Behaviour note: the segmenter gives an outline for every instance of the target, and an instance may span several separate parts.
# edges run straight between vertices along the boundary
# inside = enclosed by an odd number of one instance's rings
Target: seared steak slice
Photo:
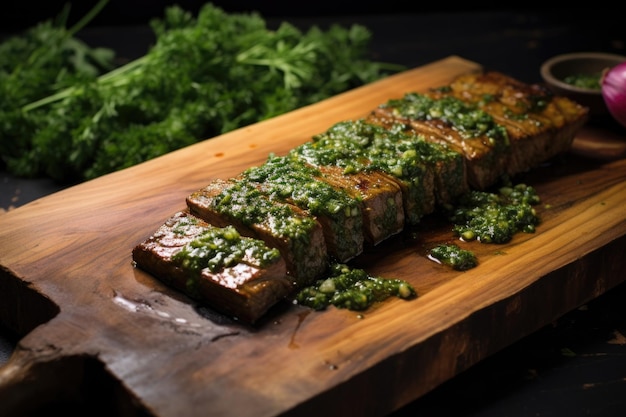
[[[436,204],[440,206],[446,204],[454,203],[457,197],[465,193],[469,190],[465,161],[462,154],[454,150],[449,145],[426,141],[424,136],[418,133],[408,125],[386,118],[377,118],[373,113],[365,120],[369,123],[376,124],[394,133],[388,137],[395,142],[398,149],[414,150],[419,158],[434,171],[434,191]]]
[[[463,155],[466,162],[468,181],[471,186],[478,189],[484,189],[495,183],[506,171],[507,159],[509,151],[509,139],[505,128],[497,124],[493,118],[474,104],[464,102],[455,97],[449,96],[434,98],[425,94],[407,93],[400,99],[392,99],[372,111],[369,120],[380,124],[401,123],[414,130],[416,134],[423,136],[426,141],[447,146]]]
[[[288,272],[292,277],[298,287],[312,282],[324,273],[328,264],[328,255],[322,228],[319,222],[310,214],[293,205],[271,200],[256,188],[242,181],[217,179],[211,182],[208,186],[189,195],[186,200],[189,210],[195,215],[216,226],[232,225],[243,235],[263,240],[271,247],[277,248],[285,260]]]
[[[320,170],[298,159],[271,155],[263,165],[249,168],[238,177],[238,181],[245,181],[254,186],[271,200],[285,202],[296,206],[314,215],[322,226],[328,252],[333,259],[340,262],[346,262],[360,254],[363,250],[364,237],[363,226],[362,207],[358,199],[349,194],[345,190],[335,187],[322,179]]]
[[[397,181],[384,173],[368,169],[369,161],[362,155],[363,151],[360,146],[352,147],[349,143],[343,144],[339,141],[335,147],[322,143],[307,142],[291,150],[288,156],[317,168],[320,172],[320,178],[332,185],[341,189],[348,193],[362,204],[364,235],[368,243],[375,244],[388,237],[401,231],[404,227],[405,214],[402,190]]]
[[[475,103],[499,123],[507,129],[511,145],[510,156],[507,166],[507,174],[514,175],[534,167],[554,156],[570,149],[575,134],[588,120],[588,109],[565,97],[555,96],[545,87],[537,84],[526,84],[501,73],[492,71],[462,75],[452,82],[449,89],[437,89],[430,92],[430,96],[452,95],[466,101]]]
[[[321,175],[321,179],[338,188],[342,189],[362,204],[363,228],[366,241],[374,246],[387,238],[402,231],[404,227],[404,212],[402,198],[402,192],[396,181],[391,180],[388,176],[375,171],[366,171],[346,174],[341,167],[333,165],[318,166]]]
[[[424,162],[414,149],[407,149],[405,144],[399,143],[394,137],[395,133],[379,125],[368,123],[364,120],[339,122],[326,131],[313,137],[313,142],[300,147],[296,152],[312,163],[320,165],[337,165],[349,172],[379,172],[397,183],[402,192],[405,223],[409,225],[417,225],[424,215],[432,213],[435,207],[434,186],[434,169]]]
[[[132,256],[136,266],[150,273],[165,283],[210,306],[221,312],[235,317],[245,322],[254,323],[279,301],[289,295],[293,289],[292,280],[288,277],[285,263],[278,250],[270,248],[262,241],[242,236],[232,227],[220,228],[212,226],[187,212],[178,212],[171,217],[148,238],[133,249]]]
[[[469,191],[469,186],[466,168],[465,161],[462,155],[446,146],[435,143],[426,142],[423,137],[418,135],[416,139],[410,141],[411,145],[416,148],[417,152],[423,159],[425,163],[433,169],[435,182],[434,187],[435,201],[439,206],[454,203],[458,197]]]

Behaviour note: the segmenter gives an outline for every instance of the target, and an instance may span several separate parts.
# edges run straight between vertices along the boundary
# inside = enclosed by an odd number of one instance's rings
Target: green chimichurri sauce
[[[294,303],[309,307],[318,310],[323,310],[332,305],[339,308],[361,311],[366,309],[376,302],[394,296],[404,299],[409,299],[417,295],[413,287],[407,281],[396,279],[388,279],[370,276],[364,270],[351,268],[345,264],[331,264],[328,276],[317,281],[312,285],[301,289],[296,295]]]
[[[210,228],[183,247],[180,251],[173,255],[172,259],[180,264],[184,268],[197,271],[207,268],[213,273],[240,263],[245,259],[247,263],[262,267],[266,266],[280,258],[280,252],[276,249],[267,247],[263,241],[241,236],[234,227],[228,226],[224,228]]]
[[[533,207],[541,201],[534,188],[523,184],[513,185],[507,184],[494,193],[473,190],[461,196],[456,206],[449,206],[445,208],[449,219],[454,223],[452,231],[464,241],[472,241],[476,240],[482,243],[505,243],[510,241],[515,233],[521,232],[530,233],[535,232],[535,227],[540,221]],[[454,244],[442,244],[431,249],[428,256],[433,260],[454,269],[463,271],[473,268],[478,265],[478,260],[471,251],[465,250]]]
[[[576,87],[595,90],[601,90],[601,81],[602,73],[588,74],[581,74],[573,74],[566,77],[562,80],[566,83],[572,85]]]
[[[339,122],[323,133],[314,136],[313,141],[295,148],[291,153],[296,156],[316,165],[334,165],[342,167],[346,174],[368,170],[379,170],[401,179],[421,178],[426,165],[445,159],[451,158],[452,151],[442,146],[426,142],[422,136],[406,131],[406,126],[399,124],[388,129],[368,122],[361,120]]]
[[[478,262],[476,256],[470,251],[462,249],[457,245],[453,244],[442,244],[431,249],[429,256],[441,263],[450,267],[455,270],[462,271],[468,270],[477,266]]]
[[[534,233],[535,227],[540,221],[533,206],[539,203],[540,199],[533,187],[522,184],[512,186],[505,186],[500,188],[497,193],[472,190],[461,197],[458,203],[449,213],[449,219],[454,223],[453,232],[462,239],[466,241],[478,240],[483,243],[505,243],[510,241],[516,232]]]
[[[395,113],[402,117],[418,120],[430,120],[437,119],[445,122],[452,126],[465,138],[473,138],[483,136],[487,137],[495,148],[508,146],[509,142],[508,135],[506,128],[496,123],[493,117],[475,105],[464,102],[454,97],[448,96],[438,99],[434,99],[425,95],[416,93],[408,93],[401,99],[390,100],[382,106],[392,108]]]
[[[291,202],[317,215],[321,214],[333,217],[341,216],[348,217],[361,217],[359,200],[351,197],[344,191],[342,191],[319,179],[320,174],[319,170],[311,166],[304,165],[301,161],[292,158],[270,155],[266,162],[260,166],[250,168],[244,171],[243,176],[246,180],[257,183],[263,191],[272,199]]]
[[[240,180],[221,192],[212,203],[212,207],[218,212],[226,214],[235,218],[247,225],[258,224],[267,225],[275,234],[297,240],[308,240],[308,231],[316,225],[316,220],[307,216],[297,215],[292,208],[284,204],[277,204],[266,197],[253,185]]]

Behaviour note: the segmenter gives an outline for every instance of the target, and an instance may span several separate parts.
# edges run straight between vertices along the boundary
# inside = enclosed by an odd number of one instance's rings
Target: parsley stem
[[[98,77],[95,82],[100,85],[107,85],[122,86],[131,80],[129,75],[132,71],[136,70],[142,66],[146,60],[146,55],[141,57],[127,63]],[[84,86],[78,85],[66,88],[56,93],[22,106],[22,111],[27,112],[67,98],[72,96],[81,94],[84,90]]]
[[[100,0],[93,8],[76,23],[73,27],[68,30],[68,37],[74,36],[75,34],[83,28],[105,7],[109,0]]]

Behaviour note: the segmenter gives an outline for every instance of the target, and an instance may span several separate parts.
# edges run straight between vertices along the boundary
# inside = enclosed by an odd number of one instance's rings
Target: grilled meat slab
[[[362,253],[364,240],[363,216],[361,212],[362,207],[358,200],[343,189],[335,187],[324,180],[321,176],[321,172],[316,168],[297,159],[271,155],[263,165],[247,169],[238,177],[238,181],[245,181],[254,186],[263,194],[272,200],[288,203],[296,206],[312,214],[321,223],[329,256],[338,262],[346,262]]]
[[[133,249],[132,256],[137,265],[169,285],[185,293],[193,298],[216,307],[221,312],[251,323],[255,322],[280,300],[286,297],[293,289],[292,281],[288,275],[284,259],[280,256],[266,257],[272,251],[262,241],[252,242],[252,239],[238,236],[230,230],[221,230],[186,212],[177,212],[162,225],[146,240]],[[243,246],[244,251],[239,258],[232,257],[232,250],[242,241],[253,245]],[[191,250],[194,256],[180,256]],[[219,248],[216,252],[207,248]],[[224,234],[231,238],[224,240]]]
[[[490,71],[463,75],[454,80],[449,86],[435,88],[423,93],[408,93],[401,99],[393,99],[373,110],[369,120],[387,126],[394,123],[403,123],[424,136],[426,140],[447,145],[465,156],[468,173],[468,181],[473,188],[484,189],[495,183],[503,173],[512,176],[538,166],[542,162],[570,148],[575,134],[588,120],[588,109],[564,97],[555,96],[543,86],[523,83],[502,73]],[[482,131],[478,128],[489,125],[498,127]],[[454,109],[454,114],[443,112],[440,107],[446,110]],[[437,106],[440,102],[446,106]]]
[[[223,180],[219,179],[212,182],[206,187],[191,194],[186,200],[190,212],[211,224],[221,227],[232,225],[243,235],[261,239],[270,246],[278,249],[285,260],[288,273],[298,286],[306,284],[319,277],[326,270],[328,262],[328,254],[322,227],[318,221],[310,214],[293,205],[270,200],[251,185],[233,180]]]
[[[564,97],[556,96],[545,87],[537,84],[526,84],[501,73],[492,71],[478,74],[469,74],[459,77],[451,84],[450,92],[462,99],[476,103],[499,123],[506,128],[510,139],[511,157],[507,166],[507,174],[513,175],[523,172],[536,166],[547,159],[566,151],[571,147],[575,132],[588,121],[588,110],[576,103]]]
[[[333,165],[319,166],[320,178],[332,185],[343,190],[361,203],[362,222],[365,241],[372,245],[376,245],[391,236],[401,232],[404,228],[404,212],[401,189],[397,183],[386,175],[375,171],[367,171],[350,174],[346,174],[341,167]]]
[[[429,142],[447,147],[464,156],[467,170],[469,184],[475,188],[484,189],[496,182],[505,170],[507,161],[505,157],[508,149],[508,138],[500,126],[491,121],[491,128],[487,131],[483,128],[488,125],[482,119],[490,120],[489,116],[478,109],[452,97],[444,101],[433,99],[423,94],[413,93],[408,93],[403,98],[391,100],[375,109],[367,120],[382,125],[401,124]],[[448,110],[448,115],[442,109]]]

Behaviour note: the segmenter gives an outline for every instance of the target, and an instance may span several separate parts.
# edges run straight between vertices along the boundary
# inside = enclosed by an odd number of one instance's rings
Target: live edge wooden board
[[[626,163],[623,145],[613,132],[586,127],[575,140],[573,150],[516,179],[534,186],[543,200],[537,209],[542,221],[534,234],[519,234],[507,245],[471,244],[480,262],[476,268],[460,273],[430,262],[424,255],[427,244],[454,240],[448,225],[426,219],[417,236],[401,234],[369,250],[353,262],[374,275],[405,279],[415,286],[420,297],[410,301],[391,299],[361,313],[333,308],[319,313],[284,302],[252,328],[211,312],[132,265],[131,250],[185,204],[186,196],[216,178],[228,178],[264,161],[270,153],[282,154],[340,121],[358,118],[386,100],[447,83],[458,75],[481,68],[479,64],[453,56],[329,99],[315,105],[214,138],[134,167],[58,192],[0,216],[0,320],[23,336],[8,363],[0,369],[0,415],[13,416],[44,405],[59,395],[71,396],[85,390],[94,374],[105,374],[115,388],[88,394],[118,403],[119,414],[166,416],[384,415],[412,401],[486,357],[626,280]]]

